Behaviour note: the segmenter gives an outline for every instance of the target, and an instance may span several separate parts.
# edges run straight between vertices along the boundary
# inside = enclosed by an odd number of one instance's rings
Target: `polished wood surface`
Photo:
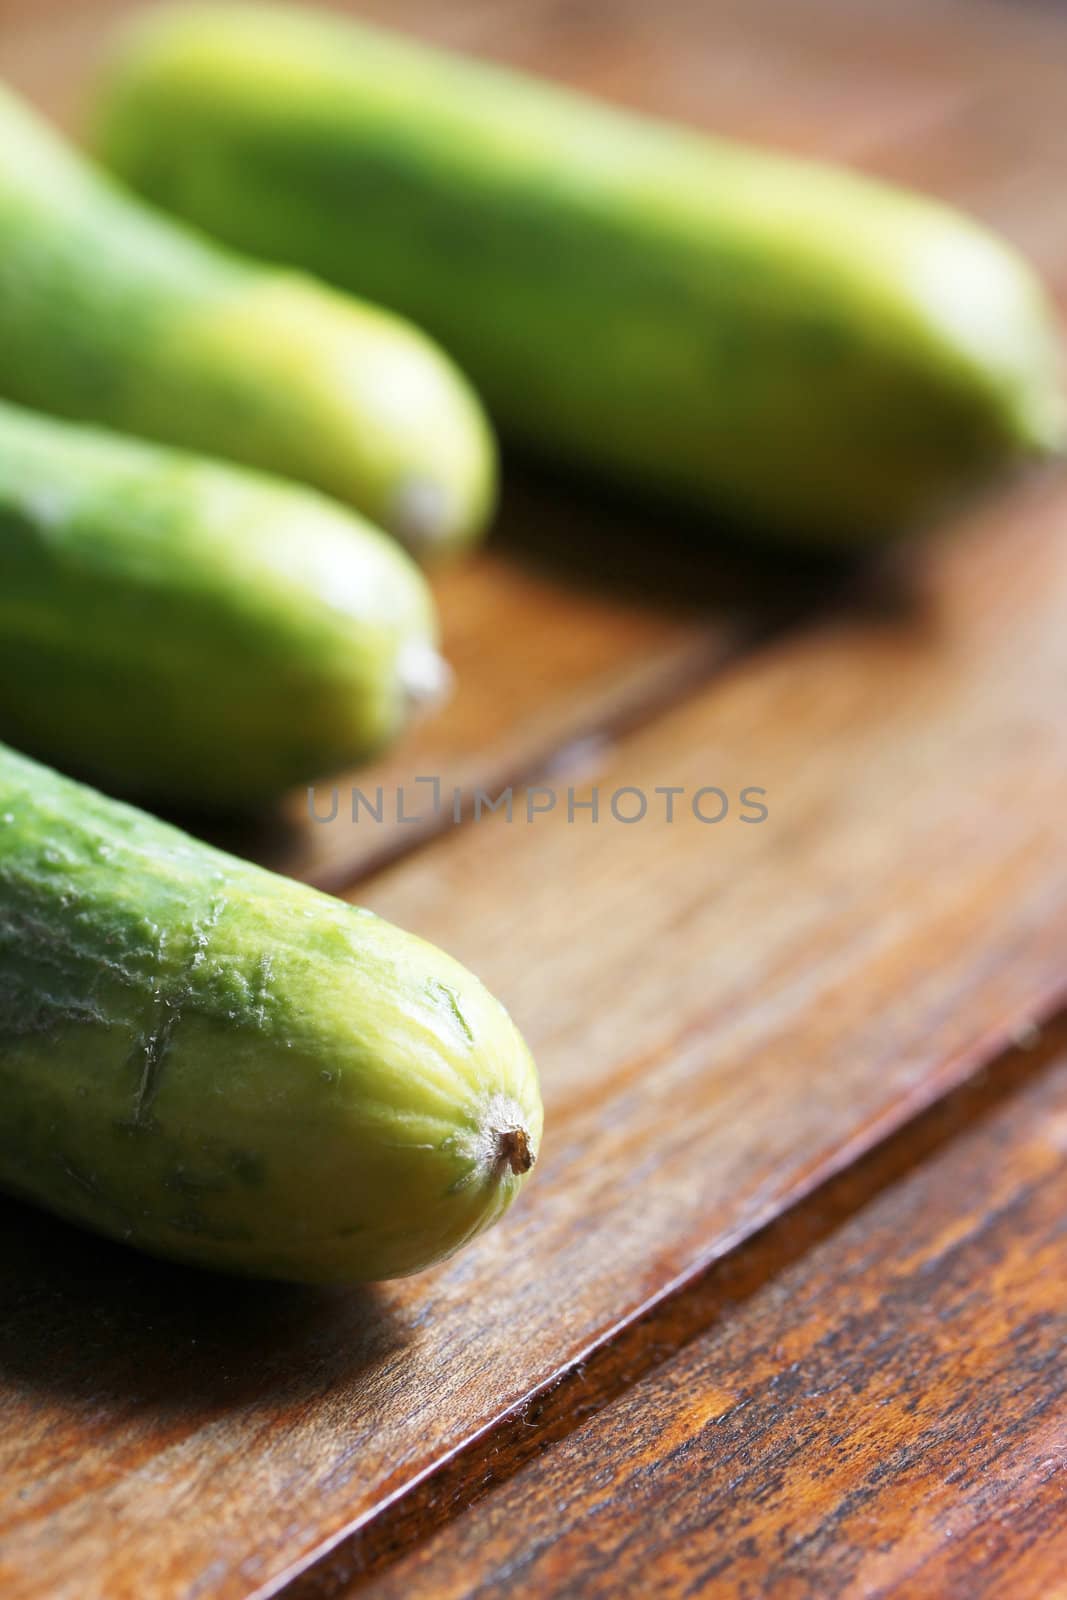
[[[464,793],[463,824],[312,824],[301,795],[277,818],[225,832],[230,845],[361,900],[454,951],[500,993],[529,1038],[543,1072],[548,1124],[540,1170],[514,1215],[452,1263],[412,1281],[341,1294],[235,1284],[146,1262],[11,1203],[0,1207],[0,1581],[5,1599],[322,1595],[369,1583],[398,1594],[460,1593],[530,1581],[550,1593],[671,1592],[712,1574],[715,1527],[724,1525],[722,1583],[759,1595],[780,1572],[783,1594],[871,1592],[983,1593],[1045,1595],[1063,1546],[1044,1531],[1064,1510],[1039,1464],[1062,1451],[1055,1159],[1035,1156],[1037,1132],[1067,1115],[1061,1052],[1015,1050],[1067,997],[1067,717],[1067,480],[1054,470],[975,505],[938,539],[847,572],[764,561],[517,468],[491,550],[436,581],[458,692],[378,766],[335,781],[373,791],[432,774]],[[1067,71],[1067,22],[1051,8],[671,0],[667,6],[408,0],[363,11],[708,126],[847,161],[957,199],[1007,232],[1067,290],[1067,150],[1059,122]],[[78,86],[121,4],[8,6],[0,16],[4,73],[62,120],[75,123]],[[716,826],[658,798],[639,827],[612,820],[609,796],[623,786],[722,787],[732,811]],[[470,816],[472,791],[515,785],[515,818]],[[908,1412],[909,1351],[923,1354],[931,1411]],[[884,1411],[902,1455],[879,1479],[875,1421]],[[766,790],[767,821],[744,824],[736,800],[745,786]],[[527,790],[551,781],[563,798],[525,822]],[[913,1575],[890,1558],[913,1529],[924,1566]],[[735,1489],[714,1439],[732,1438],[744,1482]],[[1021,1349],[1030,1388],[1013,1390],[1004,1373]],[[602,816],[565,810],[598,786]],[[825,1405],[804,1403],[816,1373],[827,1378]],[[941,1441],[923,1475],[918,1439]],[[974,1528],[992,1506],[988,1548]],[[916,1310],[929,1283],[932,1323]]]
[[[346,1590],[379,1600],[544,1594],[769,1597],[817,1600],[833,1595],[979,1600],[1062,1594],[1067,1550],[1067,1162],[1067,1030],[1061,1027],[1036,1077],[999,1108],[986,1107],[944,1147],[643,1380],[375,1580]]]

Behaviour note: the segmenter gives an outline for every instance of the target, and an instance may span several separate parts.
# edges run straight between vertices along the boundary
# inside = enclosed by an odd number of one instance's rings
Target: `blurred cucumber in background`
[[[1060,447],[1064,423],[1052,313],[1026,264],[989,233],[945,207],[845,173],[728,144],[627,114],[510,72],[478,64],[342,20],[281,9],[219,5],[156,10],[135,21],[105,80],[95,120],[96,149],[115,171],[146,196],[249,252],[306,268],[418,320],[465,366],[508,435],[534,450],[702,508],[723,508],[772,533],[829,545],[862,541],[912,526],[1013,462]]]
[[[404,320],[295,274],[272,271],[242,260],[155,212],[89,164],[0,86],[0,396],[27,406],[223,456],[311,484],[347,503],[424,555],[442,555],[465,545],[483,533],[495,494],[495,447],[483,413],[466,379],[433,343]]]
[[[0,405],[0,738],[129,793],[207,809],[255,807],[295,783],[336,769],[380,747],[401,729],[413,706],[440,687],[444,668],[435,648],[436,620],[425,580],[410,558],[388,537],[322,495],[253,472]]]

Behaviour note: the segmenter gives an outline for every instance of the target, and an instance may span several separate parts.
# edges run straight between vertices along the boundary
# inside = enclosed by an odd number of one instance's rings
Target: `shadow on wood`
[[[0,1209],[0,1383],[37,1396],[32,1414],[42,1422],[40,1447],[51,1467],[62,1452],[50,1422],[53,1401],[62,1413],[64,1434],[77,1414],[93,1413],[95,1428],[113,1427],[119,1416],[143,1411],[146,1439],[157,1438],[161,1419],[181,1417],[183,1428],[202,1424],[207,1416],[247,1406],[252,1401],[278,1415],[310,1396],[378,1367],[402,1346],[400,1332],[372,1286],[340,1290],[245,1281],[157,1260],[95,1236],[5,1197]]]

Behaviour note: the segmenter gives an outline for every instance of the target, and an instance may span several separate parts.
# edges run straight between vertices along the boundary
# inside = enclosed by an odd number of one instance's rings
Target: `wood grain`
[[[686,1347],[718,1326],[871,1203],[1036,1079],[1067,1053],[1067,1017],[1061,1016],[1050,1028],[1023,1036],[996,1059],[848,1165],[821,1182],[799,1202],[781,1212],[673,1294],[660,1299],[622,1327],[584,1361],[569,1369],[523,1406],[521,1429],[504,1419],[479,1442],[479,1449],[461,1452],[411,1491],[386,1515],[374,1519],[342,1547],[333,1561],[316,1565],[286,1588],[286,1600],[319,1600],[344,1594],[345,1600],[534,1461],[571,1435]]]
[[[458,700],[361,784],[435,771],[469,789],[555,769],[559,784],[670,785],[767,788],[768,823],[704,826],[683,808],[676,823],[569,825],[561,814],[367,838],[344,824],[237,835],[237,846],[330,883],[419,842],[426,847],[360,888],[360,897],[467,958],[512,1006],[543,1066],[550,1130],[537,1180],[516,1216],[453,1263],[410,1283],[342,1295],[242,1286],[144,1262],[10,1203],[0,1207],[0,1582],[6,1600],[267,1596],[315,1558],[327,1586],[362,1558],[357,1531],[403,1526],[403,1498],[453,1462],[475,1478],[492,1453],[526,1436],[539,1394],[752,1238],[997,1053],[1013,1032],[1058,1004],[1067,980],[1067,867],[1061,841],[1067,746],[1062,710],[1067,650],[1067,485],[1052,476],[967,516],[943,545],[900,555],[847,588],[824,572],[768,578],[719,552],[710,561],[652,516],[584,500],[568,485],[516,485],[495,552],[440,581],[450,650],[462,673]],[[1063,24],[1037,12],[1011,24],[997,7],[878,9],[872,1],[643,6],[413,1],[376,10],[395,22],[699,121],[902,173],[1002,215],[1061,279],[1067,258],[1054,120]],[[64,10],[46,0],[5,43],[4,69],[64,117],[111,4]],[[1001,106],[1015,157],[992,167],[982,108]],[[1010,189],[1024,152],[1037,176],[1023,196]]]
[[[585,1597],[714,1595],[820,1600],[827,1596],[1024,1600],[1061,1593],[1067,1550],[1067,1161],[1067,1053],[1061,1028],[1058,1055],[1037,1081],[846,1225],[703,1336],[377,1580],[344,1591],[377,1600],[415,1595],[495,1597],[524,1592]]]

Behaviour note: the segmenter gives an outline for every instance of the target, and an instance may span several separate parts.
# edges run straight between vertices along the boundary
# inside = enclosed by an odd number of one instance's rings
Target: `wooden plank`
[[[444,580],[452,647],[468,665],[450,734],[432,724],[407,747],[412,775],[437,764],[486,784],[547,761],[550,750],[608,726],[608,742],[585,750],[607,792],[619,783],[765,785],[772,808],[767,825],[568,826],[557,813],[531,824],[481,823],[445,839],[371,886],[372,902],[468,957],[513,1005],[543,1064],[551,1128],[538,1181],[516,1217],[453,1264],[414,1283],[341,1296],[236,1286],[145,1264],[12,1205],[4,1208],[0,1308],[0,1491],[4,1596],[246,1595],[271,1589],[293,1568],[387,1506],[459,1449],[478,1460],[478,1435],[671,1288],[735,1245],[989,1055],[1017,1024],[1051,1004],[1064,983],[1066,869],[1060,847],[1067,737],[1062,721],[1067,492],[1053,484],[992,508],[952,545],[900,563],[894,586],[734,671],[652,726],[626,733],[627,724],[701,675],[720,647],[721,595],[702,594],[694,617],[669,596],[651,606],[574,592],[572,564],[475,566]],[[640,81],[648,22],[616,42],[554,9],[472,4],[462,6],[463,42],[529,60],[576,39],[574,73],[625,99]],[[784,77],[731,91],[739,125],[872,160],[877,121],[849,133],[840,101],[823,127],[801,81]],[[263,848],[325,878],[366,856],[343,825]],[[88,6],[73,28],[49,10],[67,85],[81,69],[94,27]],[[893,133],[914,153],[942,101],[924,87]],[[722,56],[701,34],[709,106],[750,50]],[[532,685],[546,637],[583,659],[570,676]],[[518,699],[483,748],[477,736],[492,684]],[[584,538],[587,513],[545,504],[546,534]],[[968,103],[967,70],[946,66],[946,106]],[[47,41],[26,68],[42,85],[50,69]],[[510,548],[538,550],[540,533],[515,528]],[[620,524],[605,511],[600,566]],[[645,541],[658,565],[665,542],[652,524]],[[695,33],[655,58],[679,63]],[[768,94],[790,107],[777,125]],[[1054,219],[1053,191],[1035,197]]]
[[[375,1581],[345,1588],[373,1600],[411,1596],[563,1595],[758,1596],[813,1600],[846,1595],[953,1600],[1026,1600],[1062,1592],[1067,1546],[1067,1305],[1067,1030],[1060,1028],[1057,1055],[1039,1078],[737,1309],[722,1305],[720,1322],[659,1370],[535,1459],[496,1492]]]
[[[236,1287],[148,1266],[12,1207],[3,1245],[4,1387],[0,1481],[11,1486],[1,1574],[5,1595],[264,1594],[289,1570],[374,1514],[645,1308],[731,1248],[989,1057],[1009,1034],[1063,993],[1067,926],[1067,864],[1061,847],[1067,735],[1060,708],[1067,657],[1067,487],[1051,481],[993,508],[957,538],[902,563],[895,604],[850,611],[782,644],[620,744],[598,776],[601,787],[759,783],[768,790],[769,822],[704,827],[685,809],[673,825],[570,824],[558,813],[509,825],[501,814],[443,840],[373,883],[370,903],[458,950],[512,1006],[543,1066],[549,1127],[537,1181],[512,1218],[451,1263],[410,1283],[336,1296]]]

